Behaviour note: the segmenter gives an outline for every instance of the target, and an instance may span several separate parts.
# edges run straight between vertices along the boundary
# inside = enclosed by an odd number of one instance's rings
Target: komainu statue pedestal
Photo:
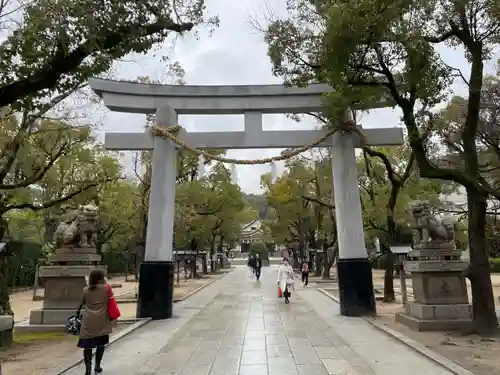
[[[87,283],[86,279],[92,269],[99,267],[106,271],[106,267],[98,266],[101,260],[101,255],[97,253],[96,244],[96,237],[99,226],[99,213],[97,207],[92,205],[85,205],[76,210],[67,213],[57,228],[54,238],[56,253],[48,259],[51,265],[39,267],[39,276],[44,282],[44,296],[42,309],[30,311],[30,325],[65,325],[69,316],[76,311],[82,300],[82,292]]]
[[[13,316],[9,315],[0,315],[0,348],[9,347],[12,345],[13,339],[13,334],[14,320]]]
[[[440,221],[429,216],[427,221],[419,221],[419,217],[414,212],[417,222],[417,228],[420,232],[419,238],[412,252],[408,254],[409,259],[405,264],[405,271],[411,273],[414,299],[406,304],[406,313],[396,314],[396,321],[404,324],[417,331],[436,330],[449,330],[470,331],[472,324],[472,307],[469,303],[464,271],[469,263],[461,260],[461,251],[456,250],[450,228]],[[441,229],[441,235],[435,232]]]
[[[87,277],[92,269],[98,267],[103,268],[106,272],[106,266],[95,266],[101,261],[101,256],[97,254],[95,249],[89,248],[85,249],[79,248],[77,249],[60,249],[51,260],[55,264],[50,266],[41,266],[39,269],[39,277],[43,279],[44,285],[44,296],[42,309],[34,310],[30,311],[30,325],[57,325],[66,324],[69,316],[76,311],[82,300],[82,290],[87,284]]]

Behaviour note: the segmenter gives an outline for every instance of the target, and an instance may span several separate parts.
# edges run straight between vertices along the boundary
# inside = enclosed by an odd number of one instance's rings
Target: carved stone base
[[[53,309],[60,310],[74,310],[80,305],[82,298],[82,290],[87,284],[86,278],[89,274],[91,270],[96,267],[93,266],[78,265],[80,266],[46,266],[40,267],[39,274],[44,283],[44,295],[43,310],[49,310]],[[106,267],[98,266],[101,268],[106,272]]]
[[[470,332],[472,327],[472,320],[462,320],[458,319],[442,320],[425,320],[410,316],[410,315],[402,313],[397,313],[395,317],[396,321],[400,323],[405,325],[415,331],[455,331]]]
[[[54,255],[50,257],[50,261],[56,263],[97,263],[101,261],[102,257],[101,255],[97,254],[97,249],[92,247],[85,248],[71,247],[65,247],[63,248],[57,249]]]
[[[460,260],[414,260],[405,262],[404,267],[406,272],[458,272],[462,272],[468,267],[468,263]]]
[[[462,250],[450,249],[417,249],[408,253],[408,258],[443,258],[447,257],[460,258],[462,254]]]
[[[422,242],[414,245],[415,250],[428,250],[447,251],[451,251],[455,250],[455,246],[453,242],[443,241],[433,240],[428,241],[430,242]]]
[[[75,312],[76,308],[72,309],[56,309],[58,310],[50,309],[43,309],[31,310],[30,312],[29,325],[66,325],[71,314]]]
[[[80,304],[82,300],[82,293],[83,289],[87,284],[85,277],[81,276],[74,277],[47,278],[44,279],[44,291],[43,309],[71,309],[75,310]]]
[[[469,331],[472,325],[472,308],[469,304],[468,295],[465,279],[462,269],[464,262],[458,261],[439,261],[410,261],[405,264],[405,269],[411,268],[414,301],[407,304],[406,313],[396,315],[396,321],[406,325],[417,331],[434,330],[454,330]],[[414,267],[407,267],[408,263]],[[421,267],[423,262],[426,266]]]
[[[13,338],[13,323],[14,325],[13,317],[9,315],[0,315],[0,348],[4,347],[8,347],[12,344]]]
[[[407,314],[415,318],[422,320],[472,320],[472,306],[468,304],[437,305],[427,305],[414,302],[409,302],[407,305]]]
[[[411,272],[414,297],[414,301],[418,303],[430,305],[455,304],[469,304],[465,279],[462,272],[456,271],[452,272],[448,271],[440,272]]]
[[[96,266],[86,265],[67,265],[63,266],[41,266],[39,269],[39,277],[44,278],[50,278],[73,277],[87,277],[92,269],[96,268]],[[107,266],[97,266],[105,271],[107,270]]]

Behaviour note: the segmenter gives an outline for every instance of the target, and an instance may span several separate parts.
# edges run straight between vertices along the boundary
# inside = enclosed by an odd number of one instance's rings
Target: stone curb
[[[416,341],[403,334],[389,328],[378,322],[374,318],[368,317],[361,317],[367,322],[379,330],[390,336],[427,358],[441,366],[455,375],[474,375],[474,373],[464,368],[445,357],[433,351]],[[317,290],[338,304],[340,303],[338,298],[325,290],[317,287]]]
[[[175,299],[174,298],[174,303],[180,302],[207,287],[211,284],[216,281],[230,272],[230,270],[228,270],[228,271],[218,275],[207,283],[203,285],[202,285],[198,288],[193,290],[186,295],[181,298]],[[117,301],[118,305],[122,304],[126,304],[137,303],[137,299],[117,299]],[[124,294],[128,294],[130,292],[128,292]]]
[[[231,272],[230,270],[226,271],[222,271],[224,272],[213,279],[209,281],[209,282],[190,292],[186,295],[176,300],[176,303],[179,302],[183,301],[188,298],[207,287],[216,281],[225,276]]]
[[[43,375],[62,375],[73,368],[79,365],[83,362],[82,353],[79,351],[63,364],[55,367],[47,371],[43,372]],[[114,344],[118,341],[125,337],[146,324],[151,321],[151,318],[144,318],[146,319],[141,319],[132,324],[115,335],[111,335],[108,347]]]
[[[313,280],[309,279],[309,285],[314,284],[318,285],[323,284],[333,284],[337,283],[337,279],[335,278],[330,278],[332,279],[327,279]],[[294,272],[294,276],[299,279],[302,277],[301,272],[295,271]],[[316,277],[318,276],[314,276],[312,277]]]
[[[127,319],[119,321],[123,323],[131,322],[135,322],[129,327],[121,331],[117,334],[111,337],[109,342],[108,347],[115,343],[126,336],[148,323],[153,319],[150,318],[143,319]],[[73,368],[81,364],[83,360],[81,353],[77,353],[69,360],[64,364],[51,369],[43,373],[43,375],[62,375]],[[179,302],[184,300],[195,294],[221,278],[225,276],[231,272],[227,271],[216,277],[206,284],[203,285],[189,293],[181,299],[176,301]]]

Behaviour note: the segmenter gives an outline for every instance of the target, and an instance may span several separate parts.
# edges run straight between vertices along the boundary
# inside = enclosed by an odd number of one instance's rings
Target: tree
[[[197,215],[204,216],[213,214],[215,211],[197,210],[192,211],[193,205],[190,199],[190,193],[195,197],[203,195],[202,186],[197,180],[199,164],[199,160],[198,156],[186,150],[179,150],[176,184],[176,201],[175,214],[178,219],[175,223],[179,225],[188,232],[195,229],[189,227],[188,223]],[[139,236],[133,241],[139,243],[143,250],[145,249],[149,203],[149,193],[151,184],[152,164],[152,151],[144,151],[135,155],[134,162],[134,166],[135,174],[139,181],[140,209],[139,207],[140,225]],[[192,237],[189,246],[183,239],[176,243],[176,248],[189,248],[193,250],[197,250],[199,246]],[[225,151],[217,150],[210,150],[209,153],[216,155],[223,155]],[[155,122],[154,116],[148,117],[148,125]],[[206,167],[210,164],[211,160],[204,160]],[[187,202],[187,205],[181,204],[177,202]],[[139,254],[139,258],[143,258],[144,254]],[[195,202],[200,202],[201,198],[195,200]],[[185,233],[179,236],[182,239]]]
[[[44,242],[43,234],[44,228],[44,224],[43,215],[39,212],[19,210],[12,210],[5,215],[5,218],[8,223],[9,232],[10,238],[20,241],[28,241],[40,244]]]
[[[250,245],[249,253],[254,256],[259,253],[260,258],[263,260],[268,260],[269,258],[269,252],[267,247],[265,243],[261,242],[252,242]]]
[[[217,246],[217,239],[219,239],[219,249],[221,249],[224,241],[234,241],[240,230],[241,221],[247,218],[249,212],[245,213],[245,204],[242,193],[237,185],[234,185],[231,181],[230,171],[221,163],[216,163],[208,175],[202,179],[180,184],[176,192],[176,198],[175,243],[177,248],[189,248],[196,250],[207,246],[213,255]]]
[[[33,121],[22,135],[19,131],[16,118],[12,116],[1,124],[0,130],[3,153],[0,159],[0,217],[12,210],[27,209],[38,211],[63,204],[83,193],[95,188],[103,183],[117,178],[117,162],[103,153],[100,145],[96,144],[89,128],[85,127],[74,127],[64,122],[48,120]],[[1,227],[0,238],[5,234],[7,227]]]
[[[267,189],[266,196],[270,206],[274,208],[277,220],[269,220],[268,224],[275,239],[279,243],[289,244],[294,242],[298,243],[299,253],[300,258],[304,257],[306,245],[314,249],[323,249],[322,258],[316,257],[316,273],[326,279],[330,278],[330,270],[335,260],[338,249],[336,245],[337,239],[335,226],[334,209],[332,201],[331,158],[327,155],[317,154],[314,150],[312,160],[302,157],[293,158],[286,163],[286,171],[273,185],[268,174],[261,178],[263,186]],[[333,246],[334,252],[329,256],[329,250]]]
[[[104,183],[117,178],[117,162],[104,154],[87,127],[75,127],[66,122],[33,118],[27,115],[18,120],[15,116],[9,117],[0,123],[0,140],[1,144],[0,165],[0,239],[4,238],[8,230],[9,213],[27,210],[38,212],[49,209],[61,210],[63,204],[68,203],[84,192],[89,192]],[[11,312],[8,297],[0,300],[0,312]],[[0,266],[0,272],[8,272],[7,261],[3,257]],[[8,286],[0,284],[0,295],[8,295],[2,291]]]
[[[402,119],[408,133],[408,143],[412,149],[420,177],[452,181],[465,187],[467,193],[469,220],[469,239],[471,259],[470,277],[472,286],[474,331],[479,332],[490,332],[498,327],[489,272],[489,263],[485,240],[486,206],[490,194],[500,199],[500,192],[480,173],[477,142],[485,59],[489,58],[500,37],[500,22],[498,3],[490,0],[421,2],[391,3],[381,0],[363,0],[356,3],[324,0],[320,2],[293,0],[289,2],[290,19],[271,22],[266,35],[274,73],[284,78],[287,82],[303,84],[313,81],[328,82],[336,90],[328,97],[328,116],[334,124],[344,115],[346,108],[360,102],[367,106],[386,98],[403,112]],[[442,45],[462,47],[470,64],[470,75],[465,81],[468,90],[466,119],[460,134],[463,150],[463,169],[449,168],[437,164],[427,147],[429,129],[434,126],[435,116],[432,109],[445,98],[455,77],[464,75],[443,61],[438,50]]]
[[[119,180],[104,185],[98,199],[101,222],[101,230],[98,236],[98,246],[101,251],[117,251],[122,252],[128,248],[130,241],[133,236],[139,229],[140,214],[139,209],[141,203],[138,191],[138,184],[129,180]]]
[[[272,232],[275,239],[280,243],[285,243],[298,242],[299,257],[304,257],[307,238],[311,231],[315,232],[316,227],[309,202],[301,197],[310,193],[310,182],[313,176],[312,171],[307,165],[296,158],[287,162],[286,165],[287,171],[273,184],[270,180],[269,176],[265,175],[262,181],[267,190],[266,197],[270,206],[274,208],[277,219],[269,223]]]
[[[263,220],[271,220],[276,218],[273,216],[273,212],[270,208],[266,199],[264,195],[248,194],[244,194],[244,198],[248,205],[257,211],[260,219]]]
[[[407,244],[412,232],[410,228],[413,224],[413,219],[408,210],[411,200],[427,200],[436,207],[440,207],[440,196],[453,192],[453,187],[442,181],[423,179],[419,178],[414,168],[413,151],[408,147],[401,147],[389,149],[364,147],[363,160],[359,161],[361,173],[359,177],[361,198],[365,227],[369,235],[377,236],[380,241],[381,251],[384,257],[385,272],[384,281],[384,302],[391,302],[395,300],[393,283],[394,267],[394,255],[390,249],[391,245]]]
[[[500,149],[499,145],[500,135],[499,115],[500,111],[500,72],[495,76],[485,75],[481,98],[481,107],[479,118],[478,130],[476,136],[476,143],[478,155],[479,170],[482,177],[493,187],[497,189],[500,185]],[[458,96],[453,96],[445,108],[440,111],[436,117],[436,125],[438,138],[447,152],[445,156],[441,159],[441,163],[447,166],[463,169],[463,157],[462,130],[465,126],[468,110],[468,99]],[[493,257],[498,255],[498,249],[497,210],[500,203],[497,199],[488,200],[488,208],[486,222],[486,239],[487,253]],[[467,208],[458,207],[453,211],[467,218],[468,214]]]
[[[96,76],[109,70],[115,60],[121,58],[130,53],[144,53],[158,43],[162,43],[170,36],[192,30],[195,26],[205,22],[203,16],[205,5],[203,0],[185,0],[169,2],[155,0],[98,2],[90,1],[67,1],[54,3],[50,0],[36,0],[19,8],[12,14],[12,9],[3,2],[0,9],[0,16],[4,25],[12,25],[0,48],[0,70],[3,74],[0,83],[0,107],[10,106],[15,110],[28,110],[44,107],[53,96],[76,90],[86,83],[88,77]],[[215,17],[207,22],[213,26],[217,25],[218,21]]]

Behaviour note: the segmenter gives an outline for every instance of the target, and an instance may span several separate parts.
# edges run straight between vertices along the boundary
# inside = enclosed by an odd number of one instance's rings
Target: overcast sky
[[[170,56],[172,61],[179,61],[186,72],[185,83],[195,85],[265,84],[280,83],[279,79],[272,76],[266,45],[261,34],[250,23],[251,16],[261,16],[269,9],[278,14],[284,14],[285,0],[240,0],[236,1],[218,0],[206,0],[207,8],[210,15],[218,15],[220,19],[220,26],[210,38],[204,30],[198,39],[191,36],[185,36],[178,40],[173,50],[167,42],[162,50],[153,52],[145,56],[133,56],[116,65],[116,76],[120,79],[133,79],[139,76],[149,76],[156,78],[163,76],[166,70],[165,63],[161,63],[158,56],[162,54]],[[223,116],[180,116],[179,123],[189,131],[232,131],[243,130],[243,115]],[[110,132],[143,132],[145,116],[115,113],[106,113],[102,130]],[[260,175],[269,171],[270,166],[238,166],[238,179],[244,192],[260,193]],[[360,122],[364,128],[398,126],[400,114],[389,109],[373,111],[361,117]],[[293,121],[286,119],[284,115],[264,115],[264,129],[287,130],[312,128],[317,125],[311,119],[299,124]],[[241,159],[255,159],[279,154],[280,150],[237,150],[229,151],[228,155]],[[448,63],[469,73],[462,51],[443,50],[442,58]],[[464,93],[464,88],[458,81],[454,88],[457,93]],[[487,71],[493,72],[495,64],[491,63],[487,65]],[[282,170],[281,164],[277,170]]]

